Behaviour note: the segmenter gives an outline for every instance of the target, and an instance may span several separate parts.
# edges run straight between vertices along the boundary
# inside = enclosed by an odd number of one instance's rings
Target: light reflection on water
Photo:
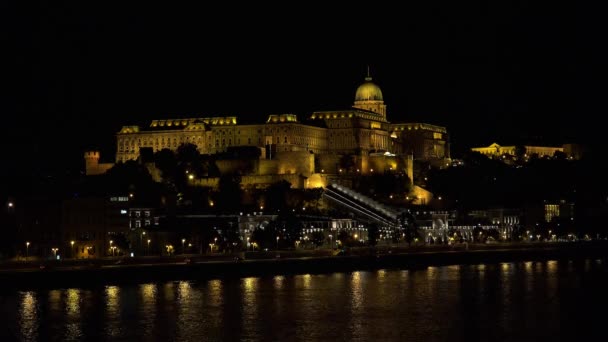
[[[27,291],[0,294],[1,306],[6,327],[0,336],[0,340],[173,340],[188,341],[211,340],[293,340],[297,341],[334,340],[537,340],[583,334],[603,325],[600,318],[590,313],[595,309],[604,309],[608,302],[606,293],[608,286],[606,262],[592,261],[556,261],[430,267],[420,270],[383,270],[313,275],[309,274],[205,281],[182,281],[133,285]],[[577,324],[586,326],[586,331],[576,328]]]
[[[28,291],[21,294],[21,306],[19,314],[20,330],[22,336],[29,340],[37,340],[38,334],[37,330],[39,323],[39,319],[40,319],[38,314],[36,294],[32,291]]]

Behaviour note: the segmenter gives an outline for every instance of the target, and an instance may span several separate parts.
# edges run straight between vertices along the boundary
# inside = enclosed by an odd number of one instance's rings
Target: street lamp
[[[276,237],[277,247],[277,251],[279,248],[279,236]]]
[[[54,254],[54,258],[57,259],[57,254],[58,248],[52,248],[53,254]]]
[[[74,248],[73,247],[75,242],[73,239],[71,242],[70,240],[71,248],[71,255],[72,253],[71,257],[74,258],[74,251],[73,253]]]
[[[30,242],[26,242],[26,261],[27,261],[29,254],[29,248]]]
[[[111,240],[109,241],[110,245],[110,249],[112,253],[112,256],[114,256],[113,248],[112,243],[113,245],[113,240]]]
[[[147,242],[147,250],[149,256],[150,249],[150,245],[151,239],[148,239]]]
[[[184,244],[186,240],[185,239],[184,237],[181,241],[182,243],[182,254],[185,254],[184,248]]]

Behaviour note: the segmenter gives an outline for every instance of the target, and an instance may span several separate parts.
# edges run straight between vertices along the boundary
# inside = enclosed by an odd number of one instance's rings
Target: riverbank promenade
[[[128,257],[113,258],[47,261],[36,260],[5,262],[0,265],[0,287],[10,287],[25,288],[41,286],[59,287],[101,285],[117,283],[134,283],[158,281],[192,279],[205,279],[225,277],[244,277],[280,274],[297,274],[343,272],[389,268],[400,269],[416,269],[444,265],[563,259],[592,258],[605,258],[608,254],[608,241],[589,241],[588,242],[556,243],[468,244],[449,246],[380,246],[372,248],[356,248],[337,250],[320,249],[314,250],[286,250],[255,252],[241,252],[229,254],[154,256],[134,258]]]

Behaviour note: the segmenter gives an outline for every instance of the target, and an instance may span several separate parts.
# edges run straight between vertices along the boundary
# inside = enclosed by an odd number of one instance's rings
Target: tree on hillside
[[[514,153],[518,163],[521,164],[525,161],[526,157],[527,150],[525,146],[521,145],[517,145],[516,147],[515,145]]]
[[[217,192],[215,197],[216,199],[218,209],[223,210],[229,212],[237,212],[241,205],[242,194],[241,185],[241,177],[236,175],[222,175],[219,180],[219,191]]]
[[[266,207],[271,210],[280,210],[282,211],[288,208],[287,203],[287,194],[291,188],[291,184],[283,179],[282,181],[275,183],[271,184],[266,190],[266,197],[265,199]]]
[[[161,171],[161,175],[164,181],[168,183],[172,183],[175,181],[175,177],[177,168],[177,159],[175,154],[171,149],[165,148],[155,153],[154,158],[155,166]]]
[[[203,172],[202,158],[197,146],[191,143],[185,143],[178,146],[176,156],[177,161],[181,171],[184,171],[184,175],[188,170],[188,173],[192,173],[198,177],[202,176]]]

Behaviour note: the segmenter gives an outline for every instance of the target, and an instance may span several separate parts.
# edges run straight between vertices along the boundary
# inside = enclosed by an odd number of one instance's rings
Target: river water
[[[481,340],[510,341],[566,340],[572,338],[602,340],[608,325],[606,313],[608,301],[608,260],[593,260],[528,262],[432,267],[419,270],[384,270],[312,275],[273,276],[254,278],[164,282],[133,285],[102,285],[86,288],[73,288],[0,291],[1,341],[22,340],[194,341],[382,341],[386,340],[413,341],[477,341]]]

